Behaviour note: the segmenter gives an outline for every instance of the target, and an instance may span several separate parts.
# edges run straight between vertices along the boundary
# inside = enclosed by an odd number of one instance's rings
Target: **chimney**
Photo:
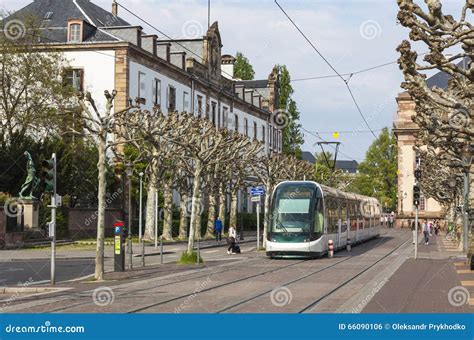
[[[118,15],[118,5],[116,1],[114,0],[112,3],[112,13],[114,17],[117,17]]]
[[[234,76],[234,64],[236,60],[233,56],[229,55],[223,55],[222,57],[221,66],[221,70],[222,76],[232,80]]]

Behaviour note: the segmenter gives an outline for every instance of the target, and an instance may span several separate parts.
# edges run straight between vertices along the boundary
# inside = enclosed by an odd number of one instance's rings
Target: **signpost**
[[[125,254],[124,221],[117,221],[114,225],[114,272],[123,272],[125,269]]]
[[[260,208],[261,198],[265,193],[265,191],[263,187],[259,186],[260,187],[252,187],[251,190],[251,201],[256,203],[257,204],[256,208],[257,214],[257,252],[259,251],[260,245]]]

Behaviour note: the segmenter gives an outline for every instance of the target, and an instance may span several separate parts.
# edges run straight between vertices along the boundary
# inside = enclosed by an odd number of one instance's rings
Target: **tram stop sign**
[[[263,187],[262,186],[258,186],[256,187],[252,187],[251,190],[251,196],[263,196],[265,193],[265,191]]]

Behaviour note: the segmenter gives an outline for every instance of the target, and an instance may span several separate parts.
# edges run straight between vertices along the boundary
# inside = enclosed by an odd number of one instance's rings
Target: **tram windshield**
[[[314,224],[314,217],[315,203],[318,197],[317,193],[318,189],[312,185],[304,184],[285,183],[279,186],[276,190],[274,196],[272,208],[272,215],[271,232],[276,233],[307,233],[311,232]]]

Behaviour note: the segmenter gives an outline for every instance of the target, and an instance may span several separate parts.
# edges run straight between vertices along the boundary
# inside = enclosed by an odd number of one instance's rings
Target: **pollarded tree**
[[[472,38],[474,34],[474,29],[467,17],[474,9],[474,3],[470,0],[466,0],[458,18],[443,13],[441,1],[437,0],[426,0],[426,10],[411,0],[398,0],[399,11],[398,18],[401,24],[410,30],[410,37],[412,41],[420,42],[429,49],[424,58],[424,65],[418,61],[418,54],[413,50],[409,41],[404,40],[397,49],[400,53],[399,64],[406,80],[402,85],[410,94],[416,104],[416,115],[413,119],[421,129],[418,138],[420,144],[427,145],[436,149],[437,154],[444,154],[452,159],[456,168],[461,164],[461,147],[471,143],[474,138],[474,127],[472,123],[474,116],[474,68],[472,63],[474,42]],[[435,87],[429,87],[426,81],[426,71],[436,70],[444,72],[450,77],[446,88]]]
[[[113,89],[112,93],[105,91],[106,102],[105,112],[99,112],[94,100],[88,92],[86,94],[80,93],[78,96],[80,104],[82,108],[82,118],[84,122],[83,127],[86,133],[82,131],[72,130],[73,133],[82,135],[96,145],[98,153],[98,161],[97,165],[98,171],[98,198],[97,231],[97,239],[95,265],[95,279],[99,280],[103,280],[104,270],[104,247],[105,225],[106,194],[107,180],[107,166],[108,162],[107,155],[108,148],[113,148],[125,141],[122,139],[116,142],[111,142],[114,136],[116,125],[115,126],[116,118],[125,111],[113,113],[113,103],[117,92]]]

